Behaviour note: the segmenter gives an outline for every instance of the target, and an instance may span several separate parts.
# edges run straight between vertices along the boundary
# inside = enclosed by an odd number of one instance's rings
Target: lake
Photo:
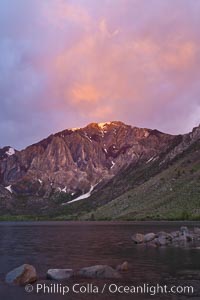
[[[120,280],[100,280],[72,279],[62,284],[68,284],[72,286],[75,283],[86,284],[90,283],[95,284],[101,288],[104,283],[116,283],[118,285],[133,285],[145,283],[165,283],[166,278],[174,278],[174,284],[176,284],[176,273],[182,270],[196,270],[200,269],[200,248],[190,247],[183,248],[177,247],[167,247],[155,248],[150,246],[134,245],[131,239],[131,235],[138,232],[142,233],[164,231],[170,232],[179,229],[182,224],[192,228],[195,226],[200,226],[200,223],[194,222],[116,222],[22,222],[0,222],[0,300],[51,299],[59,300],[64,299],[100,299],[104,300],[111,299],[140,299],[145,300],[152,299],[151,295],[115,294],[106,293],[104,294],[77,294],[71,293],[65,296],[57,294],[52,295],[36,294],[35,292],[27,294],[22,287],[7,286],[4,282],[5,274],[14,268],[22,264],[27,263],[34,265],[40,278],[40,282],[50,284],[54,282],[45,280],[47,270],[51,268],[68,268],[77,269],[84,267],[100,264],[104,264],[112,266],[116,266],[127,260],[130,267]],[[156,295],[153,299],[190,299],[189,297],[175,295],[172,297],[168,295]]]

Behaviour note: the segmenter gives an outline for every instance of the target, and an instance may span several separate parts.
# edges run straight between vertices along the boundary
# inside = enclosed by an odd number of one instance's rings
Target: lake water
[[[110,284],[115,283],[118,285],[135,285],[145,283],[165,283],[166,278],[172,278],[176,281],[177,272],[181,270],[195,270],[200,269],[200,249],[194,247],[184,248],[176,247],[156,248],[148,246],[138,246],[133,244],[131,240],[131,235],[137,232],[142,233],[164,231],[168,232],[179,229],[183,223],[165,222],[146,222],[136,223],[132,222],[112,223],[53,222],[22,222],[18,223],[2,222],[0,225],[0,300],[51,299],[59,300],[64,299],[100,299],[104,300],[111,299],[141,299],[145,300],[152,299],[190,299],[189,297],[160,295],[153,297],[149,295],[112,294],[108,293],[102,294],[77,294],[71,293],[64,296],[57,294],[51,295],[37,294],[34,292],[29,294],[25,292],[23,287],[13,287],[7,286],[4,282],[5,274],[14,268],[25,263],[33,264],[37,270],[41,282],[48,284],[54,283],[45,279],[46,271],[51,268],[69,268],[78,269],[83,267],[101,264],[116,266],[127,260],[130,267],[128,272],[123,275],[122,279],[118,280],[80,280],[72,279],[68,282],[63,283],[71,286],[75,283],[86,284],[91,283],[96,284],[100,288],[106,283]],[[197,223],[186,223],[187,227],[192,227],[200,225]]]

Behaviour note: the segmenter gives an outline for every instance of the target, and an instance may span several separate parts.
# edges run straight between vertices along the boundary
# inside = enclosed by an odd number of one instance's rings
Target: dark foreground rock
[[[80,269],[77,273],[77,275],[82,277],[89,278],[107,279],[116,279],[121,278],[121,276],[118,271],[117,271],[111,267],[106,265],[97,265],[95,266],[87,267]]]
[[[27,264],[23,264],[23,265],[18,267],[11,271],[7,274],[5,279],[6,283],[11,284],[21,285],[25,285],[29,283],[33,283],[37,280],[37,276],[36,269],[31,265]]]
[[[73,270],[71,269],[49,269],[47,272],[47,279],[56,280],[64,280],[68,279],[73,276]]]

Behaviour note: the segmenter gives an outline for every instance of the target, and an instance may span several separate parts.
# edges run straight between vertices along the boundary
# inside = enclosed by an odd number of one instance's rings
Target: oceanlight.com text
[[[169,294],[176,295],[174,294],[190,295],[194,294],[194,286],[174,285],[161,285],[159,284],[153,285],[146,283],[139,285],[122,285],[114,283],[106,283],[101,286],[89,283],[87,284],[74,283],[73,285],[66,285],[58,283],[47,284],[43,283],[39,283],[35,285],[29,285],[31,284],[25,286],[25,290],[28,294],[33,292],[37,294],[57,294],[65,296],[70,293],[79,294],[102,294],[106,293],[111,294],[144,294],[148,295],[153,296],[157,294]]]

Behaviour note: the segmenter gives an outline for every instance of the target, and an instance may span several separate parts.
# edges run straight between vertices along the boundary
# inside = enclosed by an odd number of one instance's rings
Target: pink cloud
[[[24,103],[30,115],[41,114],[43,115],[40,134],[44,136],[48,133],[68,127],[82,126],[91,121],[106,121],[110,119],[117,119],[134,125],[155,128],[174,133],[185,132],[189,130],[200,121],[197,112],[200,106],[200,88],[199,84],[200,68],[200,22],[199,18],[200,4],[186,0],[169,0],[165,1],[155,0],[148,1],[142,0],[124,0],[108,1],[76,0],[72,1],[56,0],[32,1],[28,7],[25,0],[20,0],[19,9],[12,10],[5,0],[0,5],[2,9],[1,28],[5,28],[1,40],[2,66],[2,76],[1,83],[5,109],[3,122],[16,119],[16,124],[23,123],[24,113]],[[52,118],[51,127],[47,131],[45,120],[47,121],[50,113]],[[3,19],[4,12],[5,4],[7,17]],[[37,134],[38,138],[43,137]]]

